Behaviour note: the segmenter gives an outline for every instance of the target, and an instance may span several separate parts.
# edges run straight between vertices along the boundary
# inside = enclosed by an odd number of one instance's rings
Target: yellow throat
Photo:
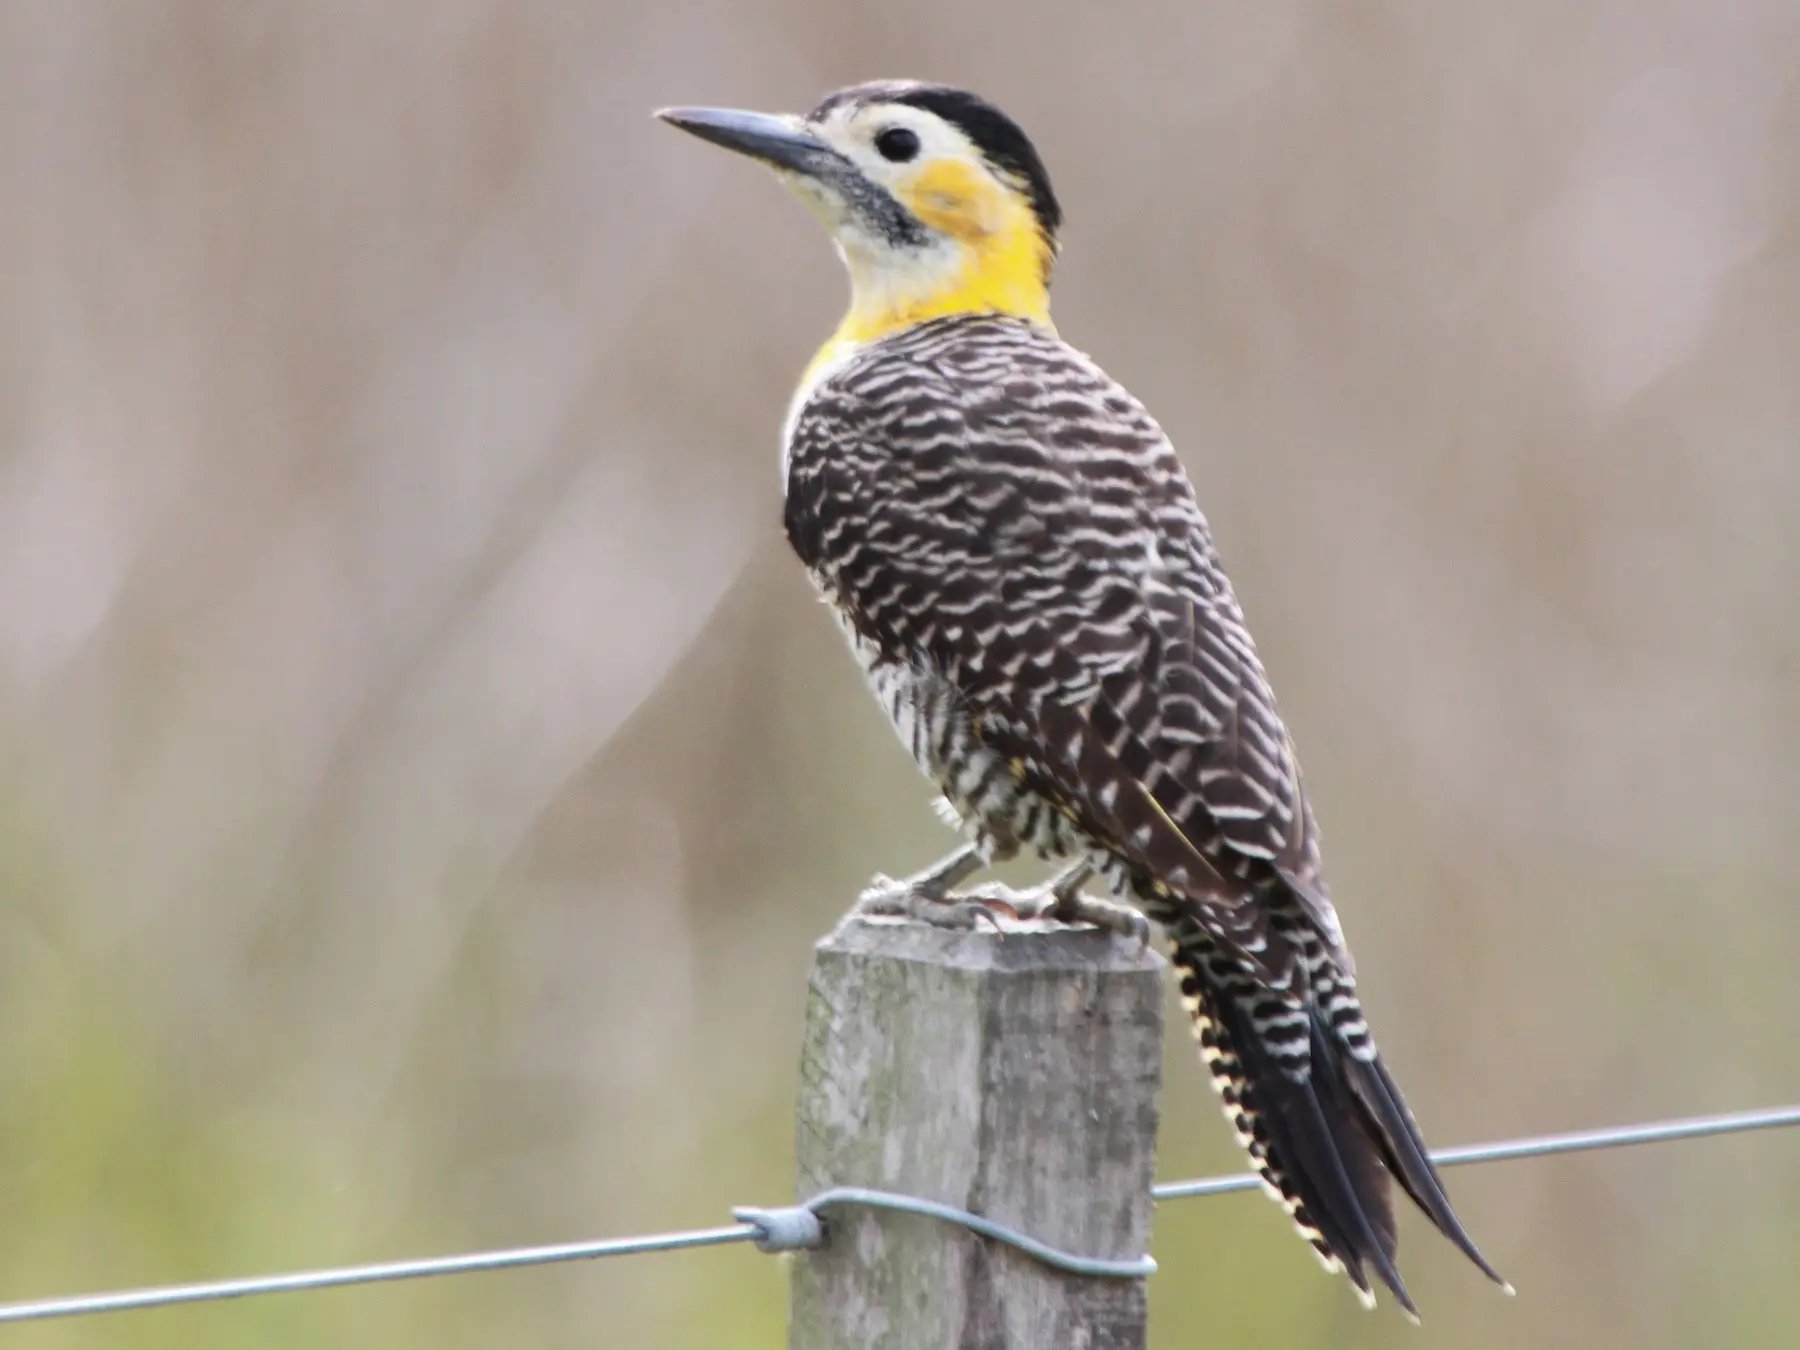
[[[969,166],[951,161],[929,165],[908,185],[902,200],[919,220],[942,236],[937,248],[906,254],[841,236],[838,242],[851,278],[852,295],[848,313],[809,365],[806,378],[868,343],[926,321],[955,314],[1006,314],[1051,327],[1048,284],[1054,250],[1026,200]]]

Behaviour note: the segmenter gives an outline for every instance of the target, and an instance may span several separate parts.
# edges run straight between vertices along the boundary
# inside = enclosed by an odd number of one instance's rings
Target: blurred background
[[[780,536],[776,434],[793,379],[842,306],[844,282],[817,226],[758,171],[650,121],[669,102],[805,109],[833,86],[891,74],[977,87],[1034,134],[1069,210],[1057,319],[1163,419],[1192,470],[1301,746],[1375,1027],[1431,1138],[1443,1144],[1800,1097],[1800,908],[1800,11],[1785,0],[1410,5],[1366,0],[955,3],[258,3],[41,0],[0,10],[0,1298],[721,1223],[728,1205],[790,1195],[792,1094],[809,949],[873,870],[913,868],[948,840]],[[1410,1213],[1404,1256],[1425,1329],[1362,1313],[1255,1195],[1168,1205],[1157,1215],[1154,1346],[1767,1346],[1800,1326],[1800,1136],[1775,1134],[1459,1171],[1450,1182],[1470,1226],[1522,1293],[1504,1301]],[[782,1346],[783,1265],[735,1248],[6,1330],[6,1346]],[[1241,1167],[1182,1032],[1171,1032],[1160,1171],[1170,1178]]]

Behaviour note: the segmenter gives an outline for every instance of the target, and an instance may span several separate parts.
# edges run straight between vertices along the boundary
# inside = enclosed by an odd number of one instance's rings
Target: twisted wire
[[[857,1206],[912,1212],[959,1225],[988,1238],[1012,1245],[1041,1262],[1072,1273],[1097,1278],[1143,1278],[1157,1268],[1149,1257],[1118,1262],[1067,1253],[996,1221],[934,1201],[845,1186],[823,1192],[800,1205],[770,1209],[739,1207],[735,1225],[630,1237],[521,1248],[63,1297],[0,1305],[0,1323],[14,1323],[404,1280],[751,1242],[768,1252],[816,1248],[824,1239],[820,1210]],[[1466,1165],[1640,1145],[1800,1125],[1800,1104],[1529,1137],[1436,1150],[1431,1156],[1438,1166]],[[1260,1178],[1248,1173],[1160,1184],[1151,1193],[1160,1202],[1256,1188]]]

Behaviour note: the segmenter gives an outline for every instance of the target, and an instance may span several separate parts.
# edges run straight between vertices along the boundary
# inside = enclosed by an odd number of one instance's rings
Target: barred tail
[[[1354,1055],[1316,1007],[1302,1009],[1251,984],[1194,925],[1180,924],[1174,930],[1173,959],[1201,1051],[1228,1118],[1270,1195],[1281,1204],[1328,1271],[1345,1273],[1366,1305],[1374,1305],[1371,1270],[1415,1321],[1418,1314],[1396,1267],[1397,1231],[1390,1182],[1395,1179],[1441,1231],[1490,1277],[1510,1291],[1510,1285],[1484,1260],[1455,1215],[1400,1092],[1377,1055],[1367,1059]]]

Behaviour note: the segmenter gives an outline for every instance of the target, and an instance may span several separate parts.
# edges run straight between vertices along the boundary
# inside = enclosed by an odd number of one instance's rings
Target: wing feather
[[[1026,782],[1145,878],[1192,903],[1216,940],[1271,985],[1291,979],[1294,954],[1255,901],[1259,886],[1287,875],[1308,886],[1317,875],[1317,840],[1288,735],[1184,471],[1159,426],[1122,388],[1054,336],[1017,322],[961,319],[959,332],[931,333],[855,360],[816,393],[796,424],[787,524],[797,550],[866,637],[936,672],[961,694],[986,744],[1021,765]]]

